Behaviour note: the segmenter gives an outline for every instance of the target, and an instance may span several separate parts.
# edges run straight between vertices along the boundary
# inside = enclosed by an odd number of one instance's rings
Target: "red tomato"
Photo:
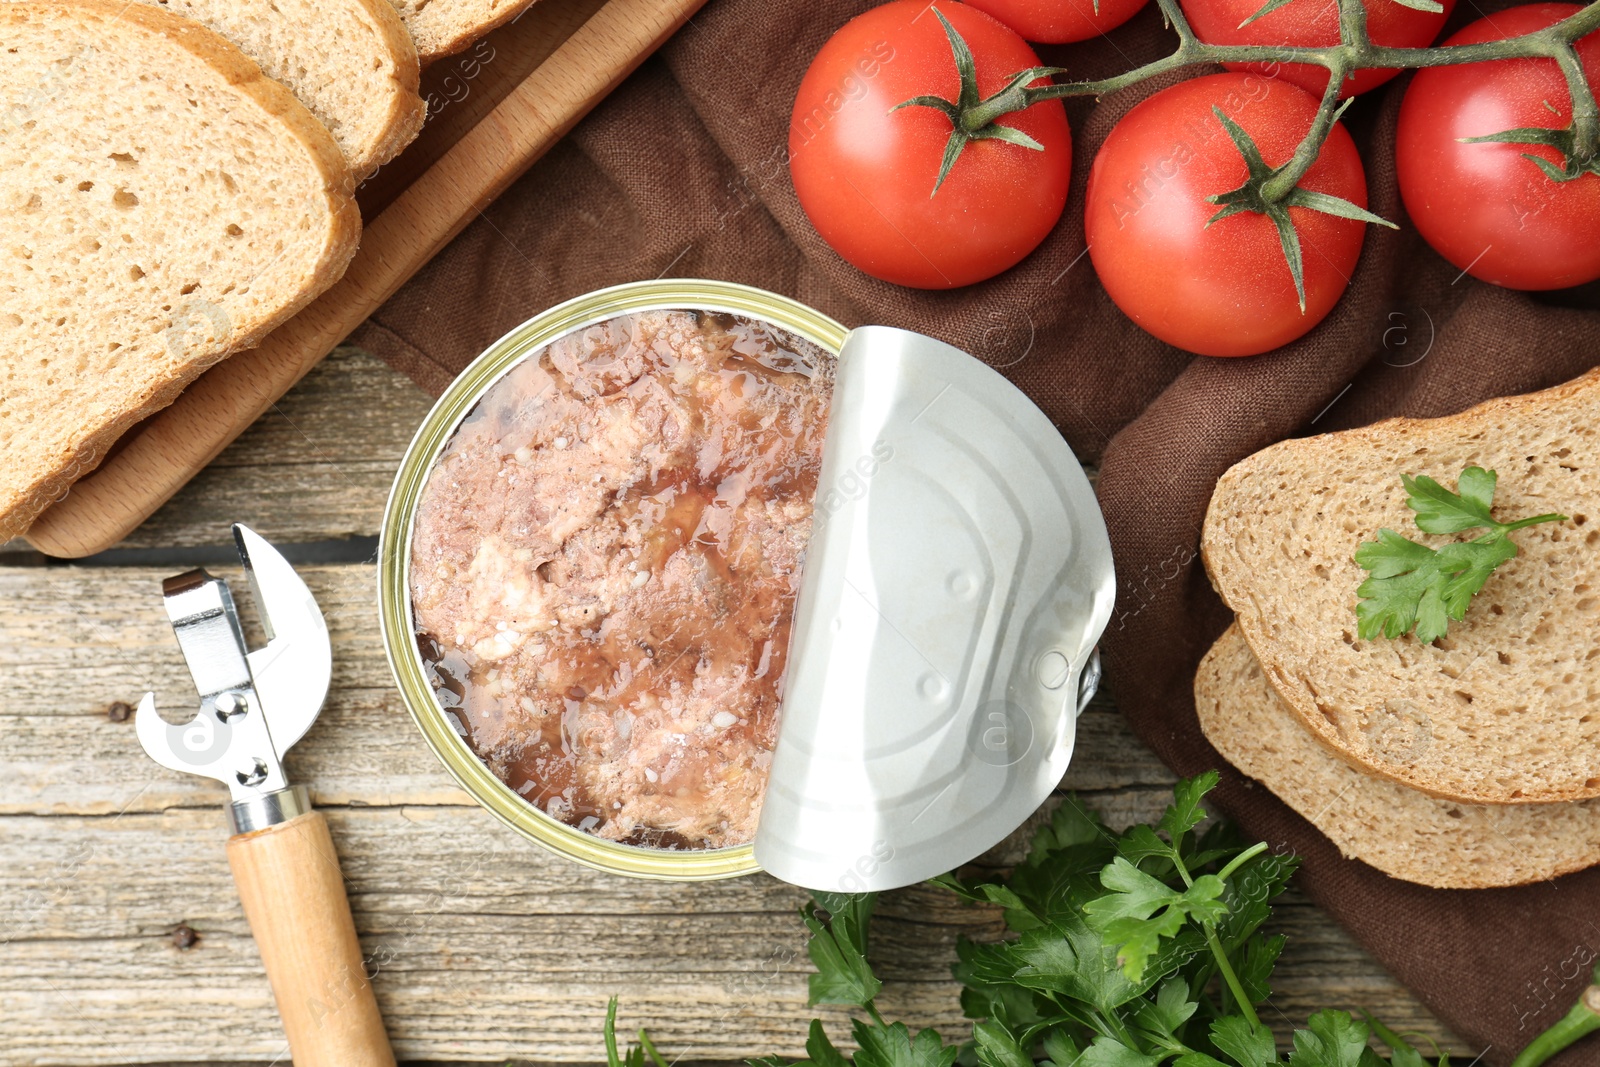
[[[1319,46],[1339,43],[1338,5],[1330,0],[1295,0],[1246,26],[1239,25],[1263,6],[1265,0],[1181,0],[1181,4],[1198,38],[1213,44]],[[1456,0],[1442,0],[1443,12],[1433,13],[1414,10],[1391,0],[1364,0],[1369,38],[1376,44],[1397,47],[1425,47],[1433,42],[1453,8]],[[1327,87],[1328,70],[1313,64],[1226,64],[1230,70],[1251,70],[1285,79],[1320,97]],[[1398,70],[1372,68],[1356,72],[1341,89],[1341,98],[1362,93],[1394,78]]]
[[[1045,43],[1068,43],[1091,39],[1123,24],[1146,5],[1147,0],[1082,0],[966,0],[970,5],[993,16],[1028,40]]]
[[[1400,189],[1408,214],[1425,239],[1452,264],[1486,282],[1517,289],[1538,290],[1569,287],[1600,277],[1600,176],[1589,174],[1558,184],[1523,155],[1534,154],[1560,165],[1560,152],[1547,146],[1501,143],[1462,144],[1458,139],[1526,127],[1562,128],[1571,121],[1571,102],[1567,86],[1553,59],[1513,59],[1418,71],[1406,92],[1398,121],[1396,163]],[[1471,25],[1452,37],[1447,44],[1476,43],[1535,32],[1581,10],[1577,5],[1546,3],[1508,9]],[[1600,32],[1578,41],[1578,52],[1590,86],[1600,86]]]
[[[1196,78],[1166,89],[1136,106],[1113,128],[1092,165],[1086,196],[1086,235],[1092,262],[1111,299],[1138,325],[1166,342],[1202,355],[1239,356],[1261,353],[1303,336],[1330,312],[1347,285],[1364,240],[1364,223],[1301,208],[1289,209],[1301,241],[1306,308],[1303,314],[1275,226],[1267,216],[1245,211],[1207,226],[1217,207],[1205,198],[1240,187],[1248,174],[1245,162],[1213,112],[1214,104],[1250,134],[1269,167],[1285,163],[1312,123],[1319,101],[1298,88],[1253,74],[1229,73]],[[1367,206],[1364,175],[1355,145],[1338,123],[1300,186]]]
[[[929,3],[901,0],[871,10],[846,24],[823,46],[801,82],[789,133],[789,166],[799,201],[822,238],[846,260],[872,276],[912,287],[939,289],[969,284],[995,275],[1020,261],[1048,234],[1065,206],[1071,163],[1071,133],[1060,101],[1044,101],[998,120],[1029,135],[1045,147],[1043,152],[993,139],[969,143],[936,193],[934,187],[953,124],[943,113],[929,107],[893,108],[914,96],[933,94],[954,102],[959,92],[959,80],[950,44]],[[942,0],[936,5],[966,41],[974,56],[979,90],[985,97],[1003,87],[1012,74],[1040,64],[1030,47],[1009,28],[967,5]]]

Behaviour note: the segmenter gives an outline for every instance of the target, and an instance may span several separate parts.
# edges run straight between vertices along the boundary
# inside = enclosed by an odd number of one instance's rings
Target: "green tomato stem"
[[[957,122],[960,129],[969,134],[979,131],[1006,115],[1023,109],[1030,105],[1027,87],[1017,86],[1009,90],[998,93],[970,107],[961,110]]]
[[[1513,1061],[1512,1067],[1537,1067],[1581,1038],[1600,1029],[1600,986],[1591,985],[1563,1018],[1536,1037]]]
[[[1337,100],[1341,85],[1348,75],[1348,68],[1336,63],[1328,67],[1330,77],[1316,117],[1311,128],[1298,146],[1288,162],[1260,187],[1262,199],[1268,203],[1280,202],[1289,196],[1319,156],[1324,142],[1341,113]],[[1341,0],[1341,7],[1349,6]]]
[[[1566,19],[1542,30],[1517,37],[1471,44],[1410,49],[1367,44],[1366,49],[1373,61],[1362,66],[1413,68],[1456,65],[1510,58],[1556,58],[1560,49],[1600,28],[1600,3],[1591,3]]]
[[[1572,42],[1600,28],[1600,0],[1596,0],[1578,12],[1548,28],[1517,37],[1471,44],[1407,48],[1378,45],[1364,39],[1327,46],[1247,45],[1216,45],[1199,42],[1178,15],[1179,47],[1171,54],[1116,76],[1092,81],[1059,83],[1027,89],[1029,104],[1042,100],[1104,96],[1165,73],[1195,65],[1219,63],[1307,64],[1331,68],[1338,63],[1350,71],[1372,68],[1408,69],[1468,64],[1513,58],[1557,58],[1563,49]],[[1158,0],[1164,12],[1177,9],[1174,0]]]
[[[1341,43],[1329,57],[1327,67],[1329,78],[1312,127],[1304,137],[1287,163],[1261,186],[1261,197],[1267,203],[1277,203],[1287,198],[1319,156],[1322,146],[1341,113],[1338,97],[1344,83],[1353,72],[1351,53],[1368,41],[1366,29],[1366,11],[1363,0],[1338,0]]]
[[[1574,157],[1571,162],[1581,167],[1588,167],[1600,152],[1600,114],[1593,91],[1588,83],[1582,63],[1572,43],[1568,40],[1557,50],[1556,59],[1567,82],[1571,102]]]
[[[1374,68],[1408,69],[1467,64],[1515,58],[1548,58],[1558,63],[1567,82],[1572,104],[1573,161],[1582,167],[1600,158],[1600,109],[1572,43],[1600,28],[1600,0],[1595,1],[1553,26],[1514,38],[1470,44],[1416,48],[1398,48],[1374,44],[1367,35],[1365,8],[1361,0],[1339,0],[1341,42],[1331,46],[1212,45],[1197,40],[1175,0],[1156,0],[1180,41],[1171,54],[1119,75],[1093,81],[1071,82],[1022,89],[1023,107],[1042,100],[1107,95],[1154,77],[1191,66],[1216,63],[1305,64],[1325,67],[1331,76],[1316,119],[1288,163],[1262,185],[1262,199],[1269,204],[1283,201],[1317,158],[1338,116],[1337,96],[1342,83],[1358,70]]]
[[[1199,43],[1177,0],[1157,0],[1158,5],[1162,12],[1166,22],[1177,33],[1181,45],[1187,43]]]

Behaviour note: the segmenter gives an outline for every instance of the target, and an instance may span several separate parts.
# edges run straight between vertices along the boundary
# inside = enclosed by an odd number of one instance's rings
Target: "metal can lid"
[[[1059,783],[1073,752],[1077,712],[1099,673],[1093,650],[1112,612],[1115,586],[1109,538],[1087,476],[1050,420],[1017,388],[989,366],[951,346],[910,331],[869,325],[850,332],[840,353],[808,553],[796,611],[778,744],[755,845],[756,860],[775,877],[814,890],[869,891],[911,884],[971,861],[1022,825]]]

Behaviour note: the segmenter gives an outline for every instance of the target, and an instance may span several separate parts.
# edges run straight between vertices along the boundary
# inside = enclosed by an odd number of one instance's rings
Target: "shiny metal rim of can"
[[[737,314],[770,323],[837,355],[848,331],[842,324],[790,298],[744,285],[692,279],[669,279],[625,284],[589,293],[555,306],[516,327],[484,350],[449,386],[424,419],[403,456],[388,499],[381,527],[378,561],[379,614],[386,655],[404,703],[432,751],[463,789],[498,819],[542,847],[590,867],[612,873],[657,880],[694,881],[730,878],[759,871],[751,844],[697,852],[650,849],[603,840],[560,821],[533,806],[490,771],[452,727],[428,683],[415,635],[409,590],[409,564],[416,511],[437,458],[464,417],[509,369],[565,334],[622,314],[680,308]]]

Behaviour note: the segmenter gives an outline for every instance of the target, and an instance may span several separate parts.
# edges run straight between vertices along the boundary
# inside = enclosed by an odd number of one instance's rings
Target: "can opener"
[[[394,1067],[395,1061],[364,965],[326,817],[312,809],[306,787],[289,784],[280,759],[314,724],[328,691],[332,667],[331,645],[323,615],[309,589],[281,554],[252,530],[237,524],[231,528],[269,643],[249,652],[228,583],[198,568],[163,581],[164,604],[200,697],[199,713],[187,724],[171,725],[158,715],[153,694],[146,693],[136,712],[137,735],[148,756],[166,768],[221,780],[230,791],[228,859],[248,922],[259,948],[296,1067]]]

